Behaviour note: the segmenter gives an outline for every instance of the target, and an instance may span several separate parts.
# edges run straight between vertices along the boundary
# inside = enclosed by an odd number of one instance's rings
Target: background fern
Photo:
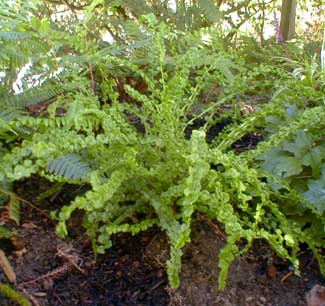
[[[49,173],[64,177],[64,178],[69,179],[83,178],[84,177],[91,172],[90,168],[89,167],[86,163],[82,161],[80,157],[76,155],[67,155],[65,156],[61,156],[56,159],[52,160],[49,161],[46,169]]]

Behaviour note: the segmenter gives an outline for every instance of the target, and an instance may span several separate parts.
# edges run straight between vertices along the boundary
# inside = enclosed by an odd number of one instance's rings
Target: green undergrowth
[[[88,47],[81,42],[65,42],[72,48],[78,43],[78,55],[69,57],[70,63],[62,61],[63,68],[53,87],[56,99],[49,107],[47,115],[34,117],[24,113],[17,113],[19,108],[8,109],[13,115],[3,117],[0,128],[3,141],[0,168],[0,179],[12,182],[37,174],[55,182],[89,185],[91,189],[52,214],[58,222],[57,233],[64,238],[68,233],[67,222],[74,211],[81,210],[85,213],[83,225],[92,240],[95,253],[100,254],[110,248],[112,235],[122,232],[129,232],[134,235],[155,225],[167,233],[170,245],[170,256],[167,262],[167,273],[171,287],[178,287],[183,247],[190,241],[191,225],[196,211],[221,224],[227,236],[226,244],[219,254],[219,287],[225,288],[228,269],[235,258],[247,251],[256,239],[266,240],[279,257],[288,259],[299,275],[298,256],[301,243],[307,244],[318,260],[321,271],[325,275],[325,264],[321,254],[325,243],[323,238],[325,221],[323,197],[315,199],[314,191],[323,193],[325,172],[323,163],[325,111],[322,99],[324,92],[324,76],[318,66],[312,75],[308,66],[294,67],[297,63],[277,56],[272,65],[266,61],[253,65],[241,55],[244,50],[232,51],[224,48],[220,34],[207,30],[186,34],[174,31],[162,23],[158,23],[153,15],[146,15],[141,22],[148,39],[146,63],[140,63],[95,47]],[[237,154],[231,149],[234,143],[249,133],[259,133],[265,139],[254,149]],[[206,140],[207,131],[226,117],[231,117],[232,121],[209,145]],[[200,117],[205,123],[191,134],[190,140],[184,137],[185,129]],[[301,187],[299,175],[309,175],[307,185]],[[260,50],[261,58],[267,58],[268,50]],[[123,91],[115,85],[123,79]],[[144,89],[136,86],[140,81],[146,85]],[[86,64],[92,68],[91,73],[83,68]],[[42,31],[53,31],[40,24]]]
[[[17,305],[22,306],[31,306],[31,303],[21,294],[6,284],[0,282],[0,294],[6,297],[15,302],[16,302]]]

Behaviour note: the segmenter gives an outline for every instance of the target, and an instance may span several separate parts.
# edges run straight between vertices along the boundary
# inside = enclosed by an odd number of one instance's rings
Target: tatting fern
[[[36,174],[61,183],[89,184],[90,189],[62,208],[57,215],[57,234],[64,236],[68,234],[67,221],[75,210],[85,210],[84,226],[92,240],[95,253],[102,253],[112,245],[111,235],[121,232],[137,233],[156,225],[166,232],[170,245],[170,257],[167,263],[168,278],[172,287],[178,287],[181,266],[182,248],[190,241],[191,225],[196,210],[222,224],[228,239],[219,255],[219,287],[224,288],[228,269],[234,259],[248,249],[255,239],[265,239],[278,255],[289,260],[298,273],[298,253],[300,243],[306,243],[319,261],[321,271],[325,274],[325,263],[318,250],[325,247],[319,230],[324,226],[324,218],[307,206],[303,209],[313,223],[309,228],[304,220],[297,220],[287,212],[289,205],[300,209],[303,198],[288,185],[278,180],[283,188],[277,191],[265,181],[266,174],[256,166],[256,156],[276,146],[314,120],[318,127],[323,127],[324,112],[318,106],[306,110],[301,117],[290,121],[290,125],[282,129],[277,128],[272,137],[266,129],[262,130],[265,140],[254,151],[238,155],[231,151],[231,145],[246,134],[265,126],[269,116],[284,116],[286,103],[294,104],[302,88],[313,93],[313,102],[318,103],[320,93],[299,80],[279,72],[273,74],[263,66],[262,83],[253,69],[247,68],[235,54],[224,53],[218,34],[211,31],[209,41],[202,41],[203,31],[187,36],[172,29],[178,26],[171,21],[171,26],[159,22],[159,17],[149,13],[136,19],[141,33],[123,36],[123,26],[112,33],[122,40],[118,45],[128,45],[137,34],[150,41],[150,45],[142,45],[139,49],[147,47],[148,56],[144,64],[139,62],[131,47],[118,54],[102,49],[94,42],[98,33],[86,35],[84,24],[79,24],[72,42],[65,36],[53,36],[60,47],[63,39],[69,54],[61,62],[63,71],[57,79],[59,88],[64,88],[62,99],[66,113],[60,118],[56,117],[52,108],[51,118],[16,117],[6,123],[9,128],[32,128],[32,133],[11,149],[3,153],[0,165],[0,179],[5,178],[12,182]],[[256,104],[257,111],[243,118],[238,112],[239,101],[250,97],[250,89],[256,90],[270,76],[283,83],[288,80],[288,90],[271,85],[263,106]],[[205,141],[206,133],[216,116],[229,108],[235,119],[209,146]],[[178,3],[179,14],[184,17],[179,23],[190,21],[202,25],[201,10],[207,11],[213,1],[197,1],[193,16],[185,4]],[[135,1],[107,1],[108,5],[126,19],[136,14]],[[190,112],[194,118],[203,118],[207,123],[193,132],[190,140],[185,139],[184,132],[191,123],[188,118]],[[92,12],[104,8],[106,1],[93,1],[86,9],[86,24],[91,26]],[[196,109],[195,105],[200,98],[215,87],[219,90],[205,98],[205,104]],[[130,115],[138,118],[141,129],[130,123]],[[137,88],[137,79],[146,84],[144,88]],[[68,56],[75,59],[72,64],[66,61]],[[239,241],[246,243],[241,249],[238,245]],[[145,10],[152,4],[145,2]],[[124,97],[127,93],[129,99],[127,104]],[[127,78],[131,81],[122,85]]]
[[[0,282],[0,293],[6,297],[9,298],[20,306],[31,306],[31,303],[28,301],[26,297],[25,297],[20,293],[15,290],[8,285]]]

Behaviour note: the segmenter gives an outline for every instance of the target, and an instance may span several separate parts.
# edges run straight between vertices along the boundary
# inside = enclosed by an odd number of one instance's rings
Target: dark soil
[[[206,140],[209,144],[210,143],[223,131],[224,127],[225,127],[233,122],[231,118],[223,118],[208,129],[206,133]],[[186,127],[184,135],[186,139],[190,139],[192,134],[193,130],[196,130],[202,127],[206,124],[206,120],[203,118],[197,118],[190,124]],[[192,116],[188,116],[188,120],[192,119]]]
[[[166,236],[156,228],[134,237],[128,234],[116,235],[112,248],[95,262],[89,242],[86,238],[82,238],[82,231],[78,231],[77,238],[72,241],[64,241],[56,237],[52,224],[28,205],[24,203],[22,226],[16,227],[18,234],[17,239],[19,247],[3,241],[1,246],[6,252],[17,276],[17,290],[24,290],[37,301],[40,306],[69,306],[73,305],[84,306],[182,306],[222,305],[227,306],[306,306],[305,295],[315,284],[324,284],[325,280],[321,276],[316,262],[309,252],[301,252],[301,277],[293,275],[287,262],[278,259],[263,241],[258,241],[247,254],[237,259],[230,269],[226,289],[220,292],[217,285],[218,271],[217,254],[224,244],[225,239],[217,224],[204,220],[199,214],[193,224],[192,241],[184,249],[180,288],[176,290],[169,289],[165,270],[165,262],[168,257],[168,247]],[[67,265],[67,257],[60,253],[63,247],[66,251],[66,255],[76,259],[77,267]],[[15,304],[0,296],[0,306],[10,306]],[[4,275],[0,272],[0,281],[6,282]],[[33,188],[34,195],[37,188]]]
[[[215,226],[200,222],[195,224],[193,232],[193,242],[185,248],[181,278],[182,279],[180,287],[175,294],[182,303],[173,303],[173,305],[190,305],[257,306],[306,306],[305,294],[309,290],[317,283],[321,284],[325,281],[318,272],[318,267],[316,262],[309,252],[305,252],[301,254],[301,273],[300,277],[296,276],[292,274],[290,265],[276,257],[263,241],[258,241],[247,254],[237,259],[233,264],[230,270],[226,288],[223,292],[219,291],[217,285],[218,270],[217,263],[217,254],[224,243],[215,232]]]
[[[237,153],[241,153],[241,152],[255,148],[259,142],[263,140],[263,136],[257,132],[244,135],[242,138],[233,143],[231,149]],[[207,130],[206,135],[206,139],[207,143],[212,143],[220,133],[224,131],[224,128],[233,123],[233,121],[230,117],[221,119]],[[193,131],[198,129],[202,127],[206,124],[206,120],[203,118],[197,118],[193,122],[186,127],[185,131],[185,135],[184,135],[186,139],[190,139]],[[193,119],[190,116],[189,119]]]

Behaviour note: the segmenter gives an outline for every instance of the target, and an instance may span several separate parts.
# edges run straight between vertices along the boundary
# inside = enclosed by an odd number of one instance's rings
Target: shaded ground
[[[210,306],[306,306],[305,295],[315,284],[325,284],[325,280],[321,278],[317,264],[309,252],[301,252],[301,277],[292,275],[288,263],[278,259],[263,242],[257,242],[249,253],[236,260],[230,271],[226,289],[222,293],[217,288],[218,268],[216,255],[224,243],[224,237],[218,226],[197,216],[198,220],[193,223],[192,243],[185,247],[184,252],[180,288],[176,290],[169,290],[164,265],[168,255],[168,247],[165,235],[156,229],[145,232],[135,237],[127,234],[115,236],[113,247],[95,263],[89,241],[82,237],[82,231],[75,232],[73,241],[62,241],[55,236],[54,229],[49,220],[25,204],[21,226],[17,228],[20,253],[15,253],[16,246],[2,242],[2,246],[5,250],[16,273],[18,286],[34,297],[40,306],[69,306],[73,305],[84,306],[201,306],[205,305]],[[9,306],[14,304],[0,296],[0,306]],[[0,281],[6,280],[0,271]],[[71,259],[77,266],[69,264]],[[29,186],[30,182],[26,182],[25,188]]]
[[[193,242],[186,248],[183,263],[181,287],[175,293],[182,298],[182,303],[175,303],[172,305],[196,305],[249,306],[302,306],[306,305],[305,294],[309,290],[317,283],[324,284],[324,280],[318,272],[318,267],[316,262],[309,252],[302,253],[301,258],[301,276],[297,277],[291,273],[291,266],[287,263],[277,258],[263,242],[257,242],[247,254],[237,259],[230,269],[226,289],[222,292],[218,291],[217,284],[218,271],[216,255],[223,243],[215,232],[214,226],[204,223],[197,223],[193,233]]]

